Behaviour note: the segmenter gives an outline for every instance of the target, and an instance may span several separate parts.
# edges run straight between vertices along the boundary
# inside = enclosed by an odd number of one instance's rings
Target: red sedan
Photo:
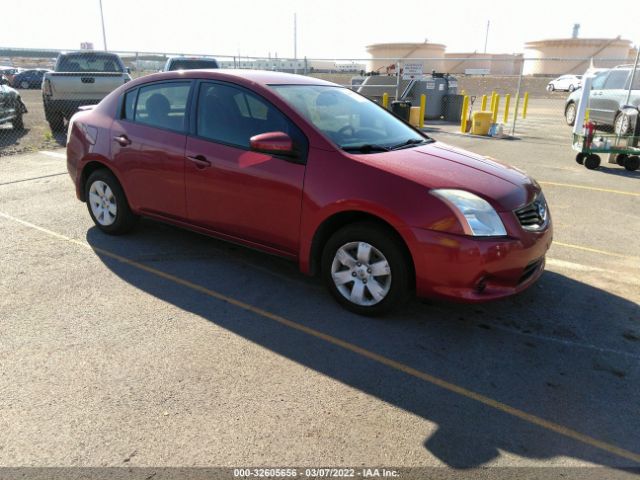
[[[335,298],[351,311],[370,315],[385,312],[412,293],[466,301],[484,301],[512,295],[529,287],[543,273],[545,254],[552,241],[551,217],[539,185],[524,173],[487,158],[440,143],[404,123],[379,105],[345,88],[315,78],[262,71],[196,70],[155,74],[139,78],[118,88],[93,109],[77,113],[70,122],[66,161],[79,199],[87,203],[93,222],[108,235],[129,232],[139,216],[146,216],[296,260],[304,273],[321,275]]]

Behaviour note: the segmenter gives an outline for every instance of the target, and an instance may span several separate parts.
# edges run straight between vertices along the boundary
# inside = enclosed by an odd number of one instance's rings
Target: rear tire
[[[575,158],[576,162],[581,165],[584,163],[584,158],[585,160],[586,154],[581,152],[577,154]]]
[[[387,230],[376,223],[362,222],[345,226],[333,234],[324,247],[321,260],[322,276],[327,287],[336,300],[345,308],[359,315],[374,316],[384,314],[406,300],[411,284],[410,260],[399,240]]]
[[[115,176],[106,169],[100,169],[91,173],[85,184],[85,199],[91,217],[97,227],[102,231],[111,235],[120,235],[129,232],[136,224],[138,217],[131,211],[124,191]]]
[[[50,110],[45,104],[45,115],[46,119],[50,126],[52,132],[60,132],[64,130],[64,118],[61,112]]]
[[[616,157],[616,161],[617,165],[621,166],[625,166],[626,158],[627,160],[628,156],[627,154],[618,154]]]
[[[613,129],[614,133],[618,135],[627,135],[630,131],[630,123],[627,117],[620,111],[616,116],[614,120]]]

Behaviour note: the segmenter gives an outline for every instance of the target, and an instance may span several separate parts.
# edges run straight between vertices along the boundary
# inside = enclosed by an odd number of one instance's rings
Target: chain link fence
[[[61,52],[56,50],[0,49],[0,73],[2,85],[0,93],[0,155],[65,146],[65,123],[79,107],[97,103],[112,90],[132,79],[162,71],[173,58],[214,61],[221,68],[254,69],[284,72],[316,77],[351,88],[368,97],[391,108],[396,100],[410,101],[414,107],[419,105],[424,94],[424,126],[427,130],[464,131],[463,115],[470,120],[472,112],[491,111],[493,124],[502,124],[504,132],[513,135],[569,143],[574,104],[579,97],[582,75],[589,70],[597,74],[602,98],[597,99],[602,106],[598,119],[602,128],[613,125],[630,78],[632,56],[616,58],[526,58],[521,55],[452,54],[441,58],[308,59],[146,52],[118,52],[84,51],[79,55],[57,60]],[[640,89],[636,80],[631,102],[640,105]]]

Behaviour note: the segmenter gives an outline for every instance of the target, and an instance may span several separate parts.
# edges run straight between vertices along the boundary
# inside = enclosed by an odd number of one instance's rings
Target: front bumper
[[[545,255],[551,244],[553,233],[550,219],[547,228],[539,232],[522,232],[521,238],[478,238],[410,227],[407,232],[412,241],[408,242],[415,266],[417,295],[423,297],[439,297],[462,302],[480,302],[498,299],[516,294],[531,286],[543,274],[545,263]]]

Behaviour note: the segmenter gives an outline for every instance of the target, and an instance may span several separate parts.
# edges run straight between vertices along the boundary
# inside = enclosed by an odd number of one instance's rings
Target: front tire
[[[566,106],[565,111],[565,119],[566,123],[570,126],[573,126],[575,123],[577,108],[575,103],[571,102]]]
[[[327,287],[336,300],[347,309],[360,315],[375,316],[388,312],[407,298],[410,285],[410,262],[399,240],[385,228],[369,221],[346,226],[334,233],[325,245],[321,258],[322,276]]]
[[[575,88],[573,84],[571,84],[570,86],[569,84],[568,91],[571,92],[575,91]]]
[[[97,227],[104,232],[111,235],[119,235],[129,232],[135,225],[138,217],[132,213],[122,187],[114,175],[106,169],[100,169],[92,172],[85,184],[85,199],[91,217]]]

